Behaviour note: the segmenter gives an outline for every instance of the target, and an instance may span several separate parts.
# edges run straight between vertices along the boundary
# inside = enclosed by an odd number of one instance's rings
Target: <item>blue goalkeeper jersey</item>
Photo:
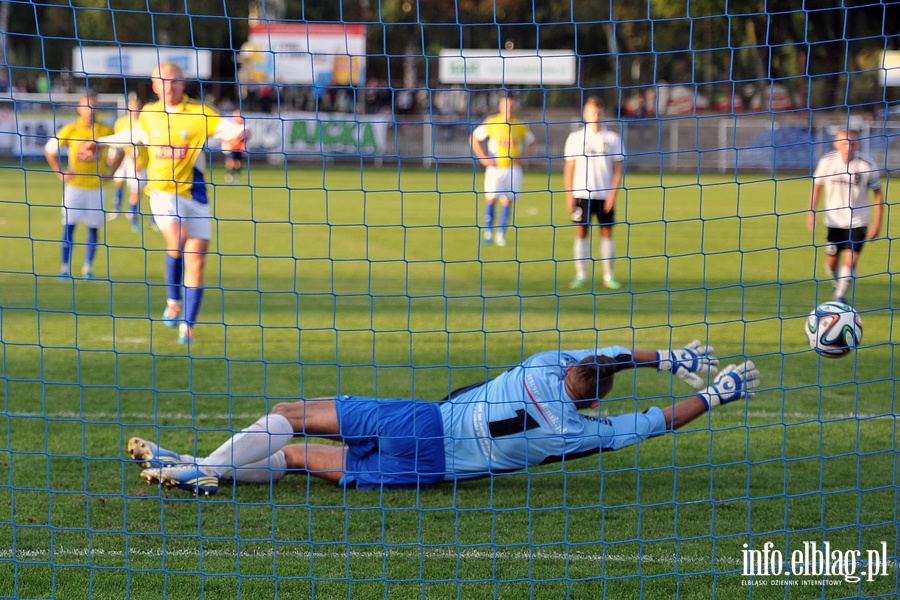
[[[631,361],[631,351],[619,345],[595,350],[551,351],[536,354],[517,366],[482,385],[466,391],[442,404],[447,480],[469,478],[515,470],[577,456],[622,448],[666,432],[665,420],[661,410],[655,407],[641,413],[602,418],[580,414],[564,387],[565,370],[589,355],[602,355]]]

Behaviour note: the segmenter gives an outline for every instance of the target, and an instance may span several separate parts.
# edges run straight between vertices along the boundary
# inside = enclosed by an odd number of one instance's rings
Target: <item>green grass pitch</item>
[[[158,319],[164,304],[162,237],[149,230],[133,234],[123,219],[109,223],[95,266],[98,281],[57,280],[60,183],[46,171],[0,168],[0,334],[0,597],[119,598],[253,597],[534,598],[744,598],[741,545],[769,541],[784,549],[826,539],[836,548],[866,550],[886,541],[892,557],[900,544],[897,452],[894,276],[900,224],[886,219],[885,235],[864,249],[854,300],[865,324],[864,348],[841,361],[822,360],[809,350],[802,328],[805,314],[831,294],[822,278],[821,257],[805,227],[810,179],[629,174],[616,234],[623,291],[570,290],[572,245],[559,173],[529,171],[508,248],[479,247],[481,171],[403,167],[252,168],[251,185],[211,186],[216,219],[206,273],[208,289],[190,353]],[[708,339],[724,362],[753,358],[762,370],[762,387],[754,401],[721,408],[687,429],[629,449],[500,477],[416,491],[348,491],[296,474],[273,486],[223,484],[216,496],[200,500],[146,486],[121,456],[129,436],[140,435],[176,449],[204,454],[279,401],[341,393],[439,399],[451,388],[488,377],[539,350],[615,344],[660,348]],[[615,415],[690,394],[685,384],[648,369],[620,377],[604,410]],[[887,578],[796,590],[756,588],[753,598],[838,597],[896,593],[896,563]],[[85,248],[76,247],[73,263],[77,272]]]

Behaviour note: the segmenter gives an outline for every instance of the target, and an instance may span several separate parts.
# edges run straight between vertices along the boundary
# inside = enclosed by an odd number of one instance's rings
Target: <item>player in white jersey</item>
[[[816,222],[816,212],[824,194],[824,220],[827,227],[827,236],[825,269],[834,286],[833,299],[846,303],[846,295],[855,273],[859,255],[865,242],[876,238],[880,233],[884,199],[880,178],[880,171],[871,158],[858,151],[858,134],[851,130],[842,129],[837,132],[833,143],[835,150],[821,156],[813,175],[814,182],[807,223],[809,231],[814,233]],[[871,192],[873,196],[873,201],[868,200]],[[839,260],[843,253],[844,261]]]
[[[456,390],[441,402],[342,396],[276,404],[271,412],[225,442],[205,459],[176,453],[139,438],[131,438],[128,449],[131,457],[143,467],[142,479],[203,494],[215,493],[221,479],[263,482],[277,480],[293,469],[348,487],[422,487],[446,481],[494,475],[546,463],[623,448],[681,427],[718,405],[746,397],[759,385],[759,372],[751,361],[726,367],[711,384],[693,397],[636,413],[601,418],[578,411],[596,407],[612,388],[616,371],[646,366],[671,372],[697,389],[707,386],[706,375],[715,375],[718,363],[710,348],[696,341],[681,349],[655,351],[612,346],[598,349],[541,352],[491,380]],[[312,443],[289,444],[296,435],[341,438],[342,446]]]
[[[573,289],[580,289],[585,285],[592,244],[589,234],[592,216],[595,215],[600,226],[601,240],[600,248],[603,272],[603,286],[610,289],[619,289],[620,285],[615,278],[613,265],[616,253],[613,231],[616,199],[622,183],[625,156],[621,136],[602,125],[605,115],[603,103],[599,98],[593,96],[586,99],[583,109],[584,127],[573,132],[568,136],[565,147],[564,183],[568,208],[572,221],[576,226],[576,235],[573,248],[576,274],[569,287]]]

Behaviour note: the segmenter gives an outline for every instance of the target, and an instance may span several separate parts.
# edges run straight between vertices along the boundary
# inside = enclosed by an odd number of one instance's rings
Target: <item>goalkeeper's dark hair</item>
[[[615,373],[622,367],[616,358],[600,355],[591,355],[583,359],[573,366],[566,376],[569,389],[578,408],[587,408],[593,406],[609,393],[613,386]]]

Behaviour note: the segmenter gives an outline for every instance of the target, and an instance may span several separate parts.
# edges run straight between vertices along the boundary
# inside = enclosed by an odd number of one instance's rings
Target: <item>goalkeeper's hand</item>
[[[711,354],[715,350],[710,346],[702,345],[699,340],[695,340],[683,348],[675,350],[657,350],[658,371],[670,371],[678,377],[696,389],[702,388],[707,381],[699,375],[715,375],[718,371],[717,366],[720,361]]]
[[[738,365],[731,364],[724,368],[715,379],[713,384],[698,394],[704,401],[708,409],[745,397],[750,399],[756,394],[752,390],[760,385],[760,373],[751,360]]]

